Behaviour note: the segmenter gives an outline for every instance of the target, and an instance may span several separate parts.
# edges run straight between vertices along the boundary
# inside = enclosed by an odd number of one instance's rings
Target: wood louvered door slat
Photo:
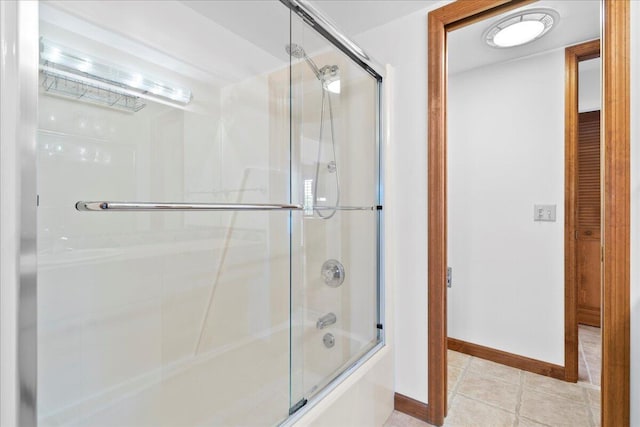
[[[600,223],[601,219],[600,176],[600,111],[579,113],[577,165],[577,208],[576,212],[577,240],[577,266],[578,294],[578,323],[600,327],[601,287],[601,262],[600,258],[601,236]]]

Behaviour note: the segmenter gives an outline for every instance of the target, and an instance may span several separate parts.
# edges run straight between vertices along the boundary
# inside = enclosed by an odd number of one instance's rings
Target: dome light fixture
[[[497,48],[506,48],[520,46],[534,41],[540,38],[549,32],[559,19],[559,15],[554,10],[548,9],[528,9],[508,16],[494,24],[484,33],[484,40],[489,46]]]

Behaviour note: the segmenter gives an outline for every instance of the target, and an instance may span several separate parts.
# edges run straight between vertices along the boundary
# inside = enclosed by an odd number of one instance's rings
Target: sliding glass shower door
[[[109,2],[41,4],[41,58],[38,154],[39,227],[38,232],[38,416],[40,425],[131,426],[273,425],[289,416],[290,349],[290,253],[289,62],[289,10],[278,2]],[[236,22],[261,16],[249,27]]]
[[[292,212],[292,349],[292,404],[303,402],[318,393],[339,374],[357,362],[380,341],[382,335],[378,299],[379,264],[378,248],[380,210],[379,191],[379,82],[377,78],[311,27],[295,14],[292,18],[292,57],[291,77],[292,85],[292,185],[295,190],[292,202],[304,205],[307,209]]]
[[[303,20],[280,1],[61,1],[40,3],[40,54],[38,160],[38,371],[37,418],[40,426],[266,426],[280,424],[383,341],[380,314],[380,185],[379,120],[380,76],[320,34],[310,15]]]

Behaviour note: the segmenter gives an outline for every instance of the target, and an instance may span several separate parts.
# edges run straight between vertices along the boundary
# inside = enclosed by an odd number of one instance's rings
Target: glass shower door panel
[[[243,2],[81,2],[61,2],[40,4],[41,54],[38,154],[38,417],[40,426],[119,426],[274,425],[288,417],[290,377],[290,210],[252,211],[237,206],[290,203],[289,136],[289,10],[277,1]],[[143,202],[224,205],[228,210],[176,211],[154,210],[118,211],[114,202]],[[96,211],[78,211],[78,201],[97,201]]]
[[[378,283],[379,160],[378,141],[378,80],[294,15],[292,22],[292,42],[297,48],[292,54],[292,152],[293,160],[292,185],[294,202],[304,205],[304,211],[293,215],[292,260],[292,350],[292,403],[308,399],[370,350],[379,342]]]

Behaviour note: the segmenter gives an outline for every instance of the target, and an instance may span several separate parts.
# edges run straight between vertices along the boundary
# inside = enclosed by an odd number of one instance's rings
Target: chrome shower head
[[[285,46],[285,51],[286,49],[287,54],[298,59],[304,59],[310,67],[318,79],[321,80],[321,74],[317,66],[307,55],[304,49],[298,44],[293,43]]]
[[[289,44],[285,46],[286,53],[298,59],[302,59],[306,58],[306,54],[304,50],[301,45],[295,44]]]

